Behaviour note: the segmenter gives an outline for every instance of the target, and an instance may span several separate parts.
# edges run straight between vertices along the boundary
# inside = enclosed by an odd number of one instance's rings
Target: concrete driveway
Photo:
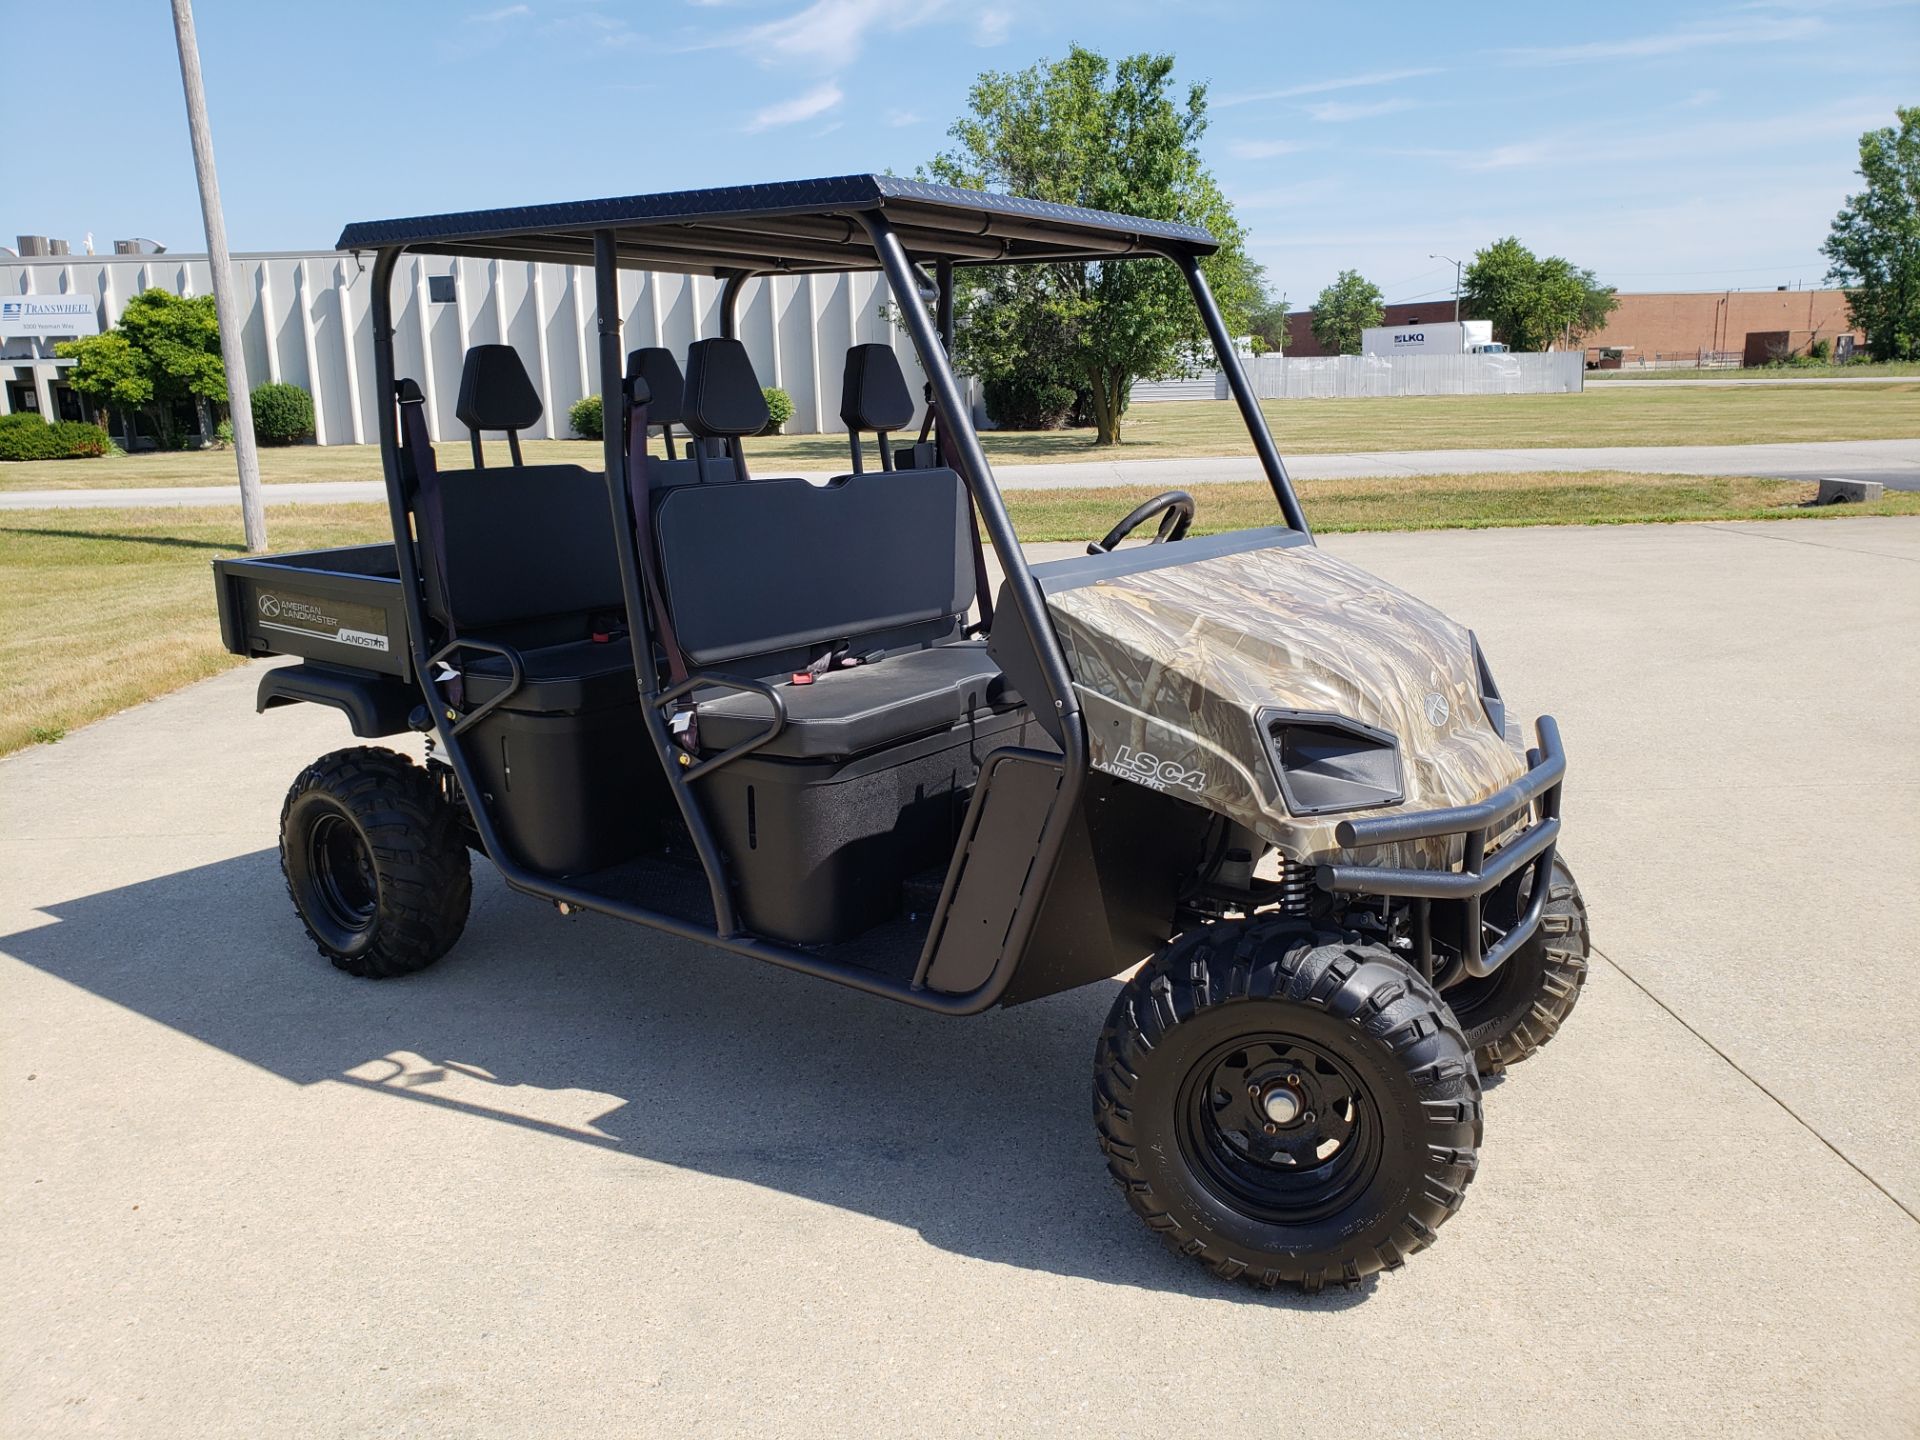
[[[281,792],[307,759],[350,740],[333,715],[299,709],[252,715],[253,672],[235,672],[0,764],[0,1433],[144,1436],[1463,1434],[1912,1435],[1920,1421],[1920,987],[1920,754],[1912,740],[1920,693],[1920,521],[1849,521],[1336,537],[1329,546],[1439,603],[1478,631],[1511,702],[1560,716],[1572,759],[1566,823],[1604,957],[1568,1030],[1489,1093],[1483,1169],[1434,1250],[1361,1292],[1309,1299],[1228,1288],[1160,1249],[1108,1186],[1091,1134],[1087,1071],[1110,985],[971,1021],[942,1021],[592,917],[566,921],[480,872],[467,939],[435,970],[384,985],[347,980],[310,951],[288,909],[271,848]]]

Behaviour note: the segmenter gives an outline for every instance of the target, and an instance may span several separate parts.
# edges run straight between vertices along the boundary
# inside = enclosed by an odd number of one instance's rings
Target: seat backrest
[[[497,470],[439,471],[445,563],[422,546],[429,610],[458,632],[535,643],[586,638],[593,612],[622,610],[623,598],[604,477],[575,465],[531,465]]]
[[[469,429],[475,469],[484,468],[481,431],[506,431],[514,466],[523,464],[517,432],[538,423],[543,411],[542,401],[516,351],[508,344],[487,344],[470,347],[465,357],[455,410],[457,418]]]
[[[682,402],[682,420],[692,438],[702,480],[723,479],[720,466],[707,464],[710,459],[730,458],[735,480],[749,479],[739,442],[740,437],[758,434],[768,425],[769,415],[765,398],[743,343],[735,339],[713,338],[693,342],[688,351]]]
[[[846,354],[840,414],[849,431],[853,471],[858,474],[864,469],[862,431],[877,432],[883,470],[895,468],[888,433],[907,427],[912,421],[915,406],[897,357],[891,347],[877,342],[852,346]]]
[[[677,487],[659,496],[655,521],[665,593],[680,643],[693,664],[743,674],[778,674],[793,653],[848,641],[857,653],[863,638],[887,637],[872,648],[892,643],[926,643],[950,637],[973,597],[968,505],[960,479],[951,469],[844,475],[823,486],[793,478]]]
[[[683,423],[684,376],[671,351],[663,347],[644,347],[629,353],[626,372],[627,393],[630,401],[637,385],[645,385],[647,393],[647,422],[660,427],[666,459],[646,458],[647,488],[658,489],[699,479],[697,463],[692,457],[691,444],[686,460],[677,457],[673,426]],[[629,431],[627,438],[628,465],[635,464],[634,446],[646,442]]]

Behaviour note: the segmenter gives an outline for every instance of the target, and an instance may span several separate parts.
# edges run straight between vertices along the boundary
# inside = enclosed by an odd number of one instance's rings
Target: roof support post
[[[1077,748],[1079,764],[1084,765],[1084,737],[1080,735],[1079,706],[1072,689],[1071,674],[1049,618],[1045,599],[1031,574],[941,340],[927,314],[914,269],[888,219],[878,211],[860,214],[883,264],[896,309],[911,336],[934,392],[947,432],[950,448],[984,521],[1022,625],[1047,682],[1048,697],[1032,697],[1037,704],[1048,702],[1076,742],[1068,750],[1070,771]]]
[[[727,274],[719,300],[721,335],[728,339],[738,339],[738,318],[739,300],[750,275],[744,271],[734,271]]]
[[[1214,348],[1218,362],[1241,413],[1265,473],[1289,527],[1312,539],[1311,532],[1257,399],[1243,369],[1196,256],[1183,251],[1167,251],[1165,255],[1183,271]]]
[[[612,229],[594,231],[594,276],[602,406],[605,476],[631,647],[644,722],[707,877],[717,932],[723,939],[737,935],[740,929],[716,842],[681,772],[689,755],[675,743],[655,698],[661,692],[654,654],[653,620],[644,601],[631,504],[650,504],[650,495],[631,496],[628,480],[626,392],[619,298],[616,237]],[[731,315],[731,307],[723,304],[723,315]]]

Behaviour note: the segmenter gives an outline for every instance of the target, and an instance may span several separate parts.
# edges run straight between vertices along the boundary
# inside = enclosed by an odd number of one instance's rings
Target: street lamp
[[[1458,324],[1460,317],[1460,298],[1462,262],[1440,254],[1428,254],[1430,259],[1435,258],[1440,259],[1454,265],[1456,270],[1456,280],[1454,298],[1454,322]]]

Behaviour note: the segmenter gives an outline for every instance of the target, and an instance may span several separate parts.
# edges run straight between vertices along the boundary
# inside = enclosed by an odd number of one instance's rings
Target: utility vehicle
[[[216,562],[222,628],[234,653],[300,657],[262,675],[257,704],[336,706],[363,740],[424,731],[426,765],[373,746],[330,753],[297,778],[282,812],[281,858],[294,905],[318,949],[353,976],[418,971],[454,945],[468,913],[470,849],[488,856],[509,886],[927,1010],[964,1017],[1122,975],[1094,1060],[1094,1119],[1111,1174],[1147,1225],[1222,1276],[1266,1285],[1352,1283],[1423,1248],[1460,1204],[1482,1139],[1481,1074],[1544,1043],[1575,1003],[1588,939],[1579,891],[1557,856],[1564,753],[1550,717],[1522,737],[1472,633],[1317,546],[1199,265],[1216,241],[1186,225],[868,175],[353,224],[339,247],[370,254],[378,424],[394,543]],[[950,362],[958,266],[1170,263],[1182,273],[1277,502],[1271,527],[1195,536],[1193,498],[1173,490],[1140,506],[1075,558],[1027,563]],[[601,468],[523,463],[519,439],[542,403],[510,346],[481,344],[468,353],[454,411],[471,433],[471,467],[442,469],[431,447],[422,387],[396,374],[392,280],[405,253],[592,266],[605,425]],[[879,269],[928,379],[924,417],[889,346],[858,344],[847,354],[840,414],[850,434],[850,471],[826,484],[758,474],[753,441],[768,415],[735,319],[746,279]],[[685,352],[623,345],[617,275],[623,267],[717,277],[722,331]],[[506,432],[509,463],[488,463],[482,432]]]

